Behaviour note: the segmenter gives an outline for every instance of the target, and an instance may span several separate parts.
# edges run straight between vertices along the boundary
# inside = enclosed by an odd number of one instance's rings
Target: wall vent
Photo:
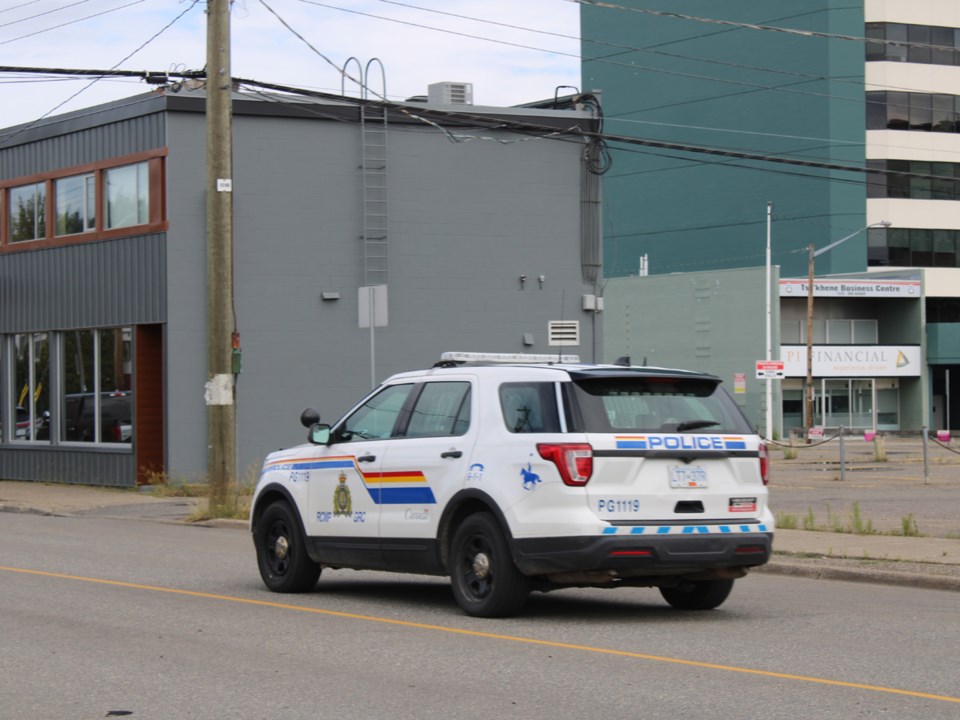
[[[473,87],[472,83],[453,82],[440,82],[428,85],[428,99],[431,104],[460,105],[473,105]]]
[[[550,321],[548,330],[549,340],[549,345],[554,347],[571,346],[580,346],[580,325],[579,321]]]

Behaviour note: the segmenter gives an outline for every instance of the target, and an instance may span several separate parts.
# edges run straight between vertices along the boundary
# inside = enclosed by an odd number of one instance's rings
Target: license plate
[[[670,488],[707,488],[708,482],[706,471],[700,467],[672,466],[669,468]]]

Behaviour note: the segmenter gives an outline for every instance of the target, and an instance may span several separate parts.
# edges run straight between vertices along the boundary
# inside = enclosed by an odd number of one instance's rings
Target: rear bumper
[[[669,535],[614,535],[540,538],[516,540],[513,544],[514,559],[521,572],[531,576],[584,571],[614,571],[622,577],[687,574],[724,568],[743,568],[765,564],[771,557],[773,532],[749,532],[726,535],[685,534]]]

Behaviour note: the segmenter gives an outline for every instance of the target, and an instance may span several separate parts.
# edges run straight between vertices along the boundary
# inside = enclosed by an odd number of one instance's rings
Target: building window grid
[[[879,325],[876,319],[815,319],[813,321],[813,344],[834,345],[876,345],[879,341]],[[786,344],[806,344],[806,320],[786,320],[781,322],[781,343]]]
[[[127,228],[164,229],[163,173],[162,162],[167,150],[163,149],[73,169],[67,168],[49,173],[47,177],[37,176],[0,180],[0,249],[11,248],[27,241],[86,241],[112,237]]]
[[[865,53],[867,62],[883,61],[954,66],[960,66],[960,29],[948,27],[878,22],[866,24],[865,36],[869,39],[882,42],[867,42]]]
[[[960,133],[960,96],[945,93],[933,94],[896,91],[868,91],[866,95],[866,118],[867,130],[894,130],[949,133]]]
[[[960,242],[960,231],[947,229],[903,228],[874,228],[868,232],[868,266],[916,267],[934,267],[955,268],[960,267],[960,252],[957,247]]]
[[[868,198],[877,198],[952,200],[960,200],[960,163],[901,160],[868,160]]]

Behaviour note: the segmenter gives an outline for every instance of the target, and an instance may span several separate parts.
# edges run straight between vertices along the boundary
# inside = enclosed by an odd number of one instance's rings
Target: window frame
[[[4,190],[5,207],[4,223],[10,243],[19,247],[24,243],[34,243],[46,238],[48,225],[48,186],[42,182],[28,182],[23,184],[7,186]],[[31,201],[33,231],[32,236],[18,239],[13,239],[13,223],[14,205],[13,196],[16,191],[32,190],[33,197]],[[16,207],[20,208],[20,201]]]
[[[165,162],[168,152],[165,147],[92,163],[64,168],[49,172],[0,180],[0,253],[39,249],[167,231],[166,205]],[[106,227],[104,211],[105,199],[105,177],[108,170],[139,164],[147,162],[147,191],[148,215],[145,223],[113,228]],[[58,180],[87,175],[94,175],[95,211],[95,229],[65,235],[57,235],[55,188]],[[45,188],[45,237],[27,241],[12,242],[10,229],[10,190],[33,184],[43,184]]]
[[[55,238],[60,238],[74,236],[96,231],[96,225],[98,213],[97,204],[97,173],[89,172],[52,179],[54,214],[54,223],[53,234]],[[66,228],[66,217],[63,212],[67,208],[61,208],[60,197],[60,188],[61,184],[74,179],[80,180],[81,188],[81,195],[80,204],[83,210],[81,220],[82,230],[70,232]],[[64,227],[63,232],[59,229],[63,220]],[[92,184],[93,198],[89,196]],[[93,224],[89,223],[92,218]]]

